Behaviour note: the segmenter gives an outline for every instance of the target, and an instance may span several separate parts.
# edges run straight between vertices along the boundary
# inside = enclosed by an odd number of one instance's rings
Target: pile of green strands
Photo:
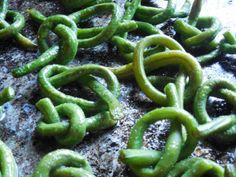
[[[231,105],[236,106],[236,86],[226,80],[220,79],[210,80],[203,82],[202,65],[208,62],[213,62],[219,55],[236,53],[236,37],[232,32],[226,31],[221,41],[215,40],[222,29],[220,21],[214,17],[204,17],[200,15],[203,4],[202,0],[186,0],[181,8],[177,10],[177,0],[168,0],[167,6],[163,8],[144,6],[140,0],[126,0],[124,15],[118,5],[108,0],[60,0],[66,9],[72,13],[68,15],[55,15],[47,17],[37,10],[33,9],[28,10],[30,18],[39,25],[37,46],[20,33],[24,25],[24,17],[17,12],[8,10],[8,0],[2,0],[0,4],[0,40],[13,38],[23,47],[27,49],[34,49],[38,46],[41,55],[36,59],[12,71],[13,76],[18,77],[24,76],[35,71],[39,71],[38,80],[40,88],[45,98],[39,100],[36,106],[42,113],[42,117],[36,129],[41,137],[54,137],[56,142],[62,146],[70,147],[82,142],[87,133],[114,127],[124,116],[119,100],[120,90],[119,80],[134,77],[139,87],[148,98],[159,106],[142,116],[132,129],[126,149],[120,151],[120,160],[128,166],[132,173],[139,177],[201,177],[205,176],[218,177],[236,177],[236,168],[231,164],[227,164],[223,167],[215,162],[199,157],[190,157],[199,142],[208,138],[228,144],[235,142],[236,132],[236,115],[234,111],[229,115],[224,115],[214,118],[209,116],[206,109],[208,97],[213,96],[227,100]],[[60,177],[64,176],[83,177],[94,177],[92,170],[87,160],[78,153],[65,149],[60,149],[47,154],[39,163],[31,177]],[[65,66],[75,58],[78,49],[93,47],[105,42],[111,43],[117,48],[127,64],[114,68],[91,64],[74,67]],[[143,135],[150,125],[167,118],[171,124],[165,147],[162,151],[150,150],[143,148]],[[17,167],[12,153],[4,143],[0,142],[1,161],[0,169],[2,177],[17,177]],[[97,102],[65,94],[58,89],[72,82],[76,82],[82,86],[88,88],[98,96]],[[101,13],[111,13],[111,19],[107,26],[84,28],[78,27],[79,23]],[[174,39],[166,35],[154,25],[165,23],[171,19],[175,19],[174,24],[178,42]],[[173,65],[178,67],[178,73],[174,76],[153,75],[153,71]],[[10,87],[2,91],[0,95],[0,106],[14,98],[14,91]],[[129,33],[136,31],[141,32],[147,36],[135,43],[127,38]],[[59,37],[59,42],[52,45],[48,45],[48,38],[51,30]],[[188,104],[193,105],[193,113],[189,112],[186,108]],[[200,55],[195,55],[196,51],[204,49],[204,53]],[[13,24],[7,23],[6,18],[13,18]],[[101,82],[98,78],[105,80],[106,86]],[[86,117],[88,112],[94,114],[90,117]],[[63,117],[67,117],[68,121],[63,121]]]

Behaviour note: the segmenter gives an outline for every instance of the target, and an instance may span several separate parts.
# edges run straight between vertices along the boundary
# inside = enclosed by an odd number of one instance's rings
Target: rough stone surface
[[[31,61],[40,54],[36,52],[27,52],[23,50],[14,42],[10,41],[0,45],[0,89],[11,85],[16,91],[17,95],[15,100],[5,105],[5,117],[0,123],[0,137],[12,150],[17,162],[19,170],[19,177],[24,177],[31,174],[37,163],[46,153],[59,148],[54,141],[43,139],[37,136],[35,132],[35,126],[41,115],[34,106],[37,101],[40,97],[36,73],[17,79],[13,78],[10,71],[15,67]],[[121,81],[121,102],[123,106],[125,116],[115,128],[101,132],[88,135],[83,142],[72,149],[86,156],[93,168],[95,176],[100,177],[129,177],[128,172],[124,165],[117,160],[120,149],[125,148],[131,128],[142,115],[150,110],[154,109],[156,105],[150,102],[140,91],[135,83],[131,81]],[[36,8],[46,15],[51,15],[65,12],[58,1],[54,0],[40,1],[42,0],[10,0],[10,9],[17,9],[25,15],[27,23],[23,33],[32,40],[36,40],[37,28],[32,25],[32,21],[28,20],[27,9],[32,8]],[[105,44],[89,49],[83,49],[79,50],[77,57],[70,65],[77,66],[88,63],[95,63],[110,66],[116,66],[122,63],[122,58],[120,58],[116,49],[109,44]],[[214,78],[227,78],[236,83],[235,75],[236,73],[234,56],[229,56],[225,57],[221,56],[217,61],[204,67],[204,71],[205,79]],[[215,160],[220,163],[233,162],[235,159],[235,150],[234,146],[219,148],[207,142],[201,142],[195,152],[193,156],[201,156]],[[225,27],[230,28],[236,27],[236,22],[234,18],[226,18],[228,15],[235,16],[233,8],[236,4],[234,0],[219,0],[217,1],[208,1],[207,12],[209,13],[216,14],[216,10],[215,6],[218,7],[217,16],[221,18]],[[147,132],[145,138],[145,144],[147,148],[158,149],[162,149],[164,145],[169,126],[168,122],[163,121],[151,126]],[[224,101],[219,103],[213,104],[213,111],[220,111],[217,106],[225,105]],[[167,25],[167,29],[168,34],[172,34],[171,27]],[[122,7],[125,0],[117,0]],[[99,19],[97,23],[102,23]],[[96,25],[96,20],[93,21]]]

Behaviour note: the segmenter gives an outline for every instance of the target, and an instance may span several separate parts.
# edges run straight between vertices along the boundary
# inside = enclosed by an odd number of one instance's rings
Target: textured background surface
[[[5,105],[5,112],[6,114],[0,122],[0,137],[12,150],[16,159],[19,169],[19,176],[24,177],[31,174],[36,164],[42,156],[49,152],[58,148],[53,141],[39,138],[35,133],[35,129],[36,123],[41,116],[34,106],[35,102],[40,98],[37,82],[37,75],[36,73],[17,79],[13,78],[10,71],[17,66],[32,60],[40,54],[36,52],[26,52],[21,49],[13,42],[0,44],[0,89],[10,85],[16,90],[17,96],[14,101]],[[125,117],[115,129],[105,131],[87,136],[83,142],[75,147],[73,149],[87,157],[93,168],[95,175],[99,177],[109,177],[114,176],[125,177],[130,176],[127,171],[124,165],[120,164],[117,159],[119,150],[126,147],[126,145],[130,129],[140,116],[157,106],[152,103],[141,93],[136,84],[129,81],[121,82],[122,88],[121,101],[124,108]],[[55,0],[42,1],[38,0],[10,0],[10,8],[19,10],[26,16],[27,24],[24,34],[35,41],[37,30],[28,19],[26,10],[33,7],[41,11],[46,15],[51,15],[65,12],[58,2]],[[120,64],[122,60],[119,56],[115,48],[108,44],[104,44],[94,48],[83,50],[79,50],[77,57],[70,65],[76,66],[88,63],[97,63],[109,66],[114,66]],[[208,0],[206,5],[204,14],[213,15],[217,15],[223,21],[223,25],[227,28],[232,28],[236,33],[236,22],[235,18],[228,18],[235,16],[235,12],[236,4],[235,0]],[[236,73],[236,66],[235,57],[231,55],[225,57],[221,56],[217,61],[204,67],[205,79],[212,78],[227,78],[236,83],[235,75]],[[216,160],[220,163],[233,162],[235,157],[235,150],[234,146],[220,149],[205,142],[199,145],[195,152],[195,156],[202,156]],[[168,122],[161,122],[150,127],[145,137],[146,147],[154,149],[161,149],[165,142],[166,135],[168,131]],[[217,114],[221,111],[227,111],[227,106],[219,109],[219,106],[227,104],[222,101],[212,103],[213,114]],[[104,19],[95,18],[93,21],[95,25],[103,23]],[[122,7],[124,0],[116,0]],[[70,89],[76,90],[75,87]],[[167,25],[170,30],[172,28]]]

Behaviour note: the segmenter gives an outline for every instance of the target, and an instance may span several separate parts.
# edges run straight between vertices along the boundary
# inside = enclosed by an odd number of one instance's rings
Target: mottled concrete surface
[[[0,134],[1,138],[12,150],[17,162],[19,169],[19,176],[24,177],[31,174],[36,164],[42,156],[51,151],[60,148],[51,140],[40,139],[35,133],[35,126],[41,115],[36,109],[34,104],[40,97],[37,81],[37,75],[36,73],[17,79],[13,78],[10,71],[17,66],[32,60],[40,54],[36,52],[27,52],[18,47],[14,42],[0,44],[0,89],[11,85],[16,91],[17,95],[15,100],[5,105],[5,117],[0,123]],[[119,150],[126,147],[127,140],[131,128],[138,119],[146,112],[157,106],[152,103],[141,93],[136,84],[130,81],[121,82],[122,87],[121,100],[124,110],[125,118],[113,129],[87,136],[81,144],[73,148],[75,151],[79,152],[87,157],[93,168],[95,176],[102,177],[128,177],[128,170],[117,159]],[[76,58],[70,65],[77,66],[87,63],[97,63],[109,66],[113,66],[123,63],[115,48],[108,44],[104,44],[90,49],[80,50]],[[27,23],[24,34],[35,41],[37,30],[28,19],[26,10],[30,8],[35,8],[43,12],[44,14],[49,15],[65,12],[56,0],[41,1],[40,0],[10,0],[10,8],[20,10],[26,17]],[[231,17],[235,16],[235,0],[208,0],[205,8],[205,14],[214,14],[221,18],[225,27],[232,28],[236,33],[236,19]],[[215,62],[204,67],[204,71],[205,79],[212,78],[227,78],[236,83],[235,75],[236,71],[235,57],[231,55],[226,57],[221,57]],[[198,145],[199,146],[193,155],[202,156],[215,160],[220,163],[233,162],[235,158],[235,150],[234,146],[218,148],[214,145],[205,142]],[[145,137],[146,148],[161,149],[164,145],[169,126],[167,122],[160,122],[150,127]],[[227,104],[223,101],[219,102],[213,102],[211,109],[214,114],[218,114],[223,111],[228,111]],[[124,0],[117,0],[122,7]],[[94,24],[99,23],[100,19],[96,19]],[[225,104],[223,109],[218,107]]]

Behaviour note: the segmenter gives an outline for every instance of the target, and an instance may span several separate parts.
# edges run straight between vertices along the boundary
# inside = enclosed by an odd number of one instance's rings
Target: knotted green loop
[[[121,113],[122,113],[119,102],[117,99],[120,93],[120,86],[118,81],[115,75],[111,71],[106,68],[102,66],[90,64],[89,65],[85,65],[78,67],[71,67],[73,68],[57,65],[51,65],[46,67],[40,71],[39,76],[39,84],[41,89],[45,96],[50,98],[54,102],[59,104],[64,103],[74,103],[78,105],[85,111],[109,110],[114,117],[117,117],[114,119],[120,119]],[[78,82],[81,86],[90,88],[90,90],[94,92],[98,97],[98,101],[90,101],[85,99],[67,95],[57,89],[63,86],[72,82]],[[105,80],[107,84],[107,88],[100,82],[94,77],[97,77]]]
[[[36,105],[39,110],[43,113],[43,116],[37,127],[38,133],[42,136],[51,137],[55,137],[56,141],[61,145],[66,146],[71,146],[80,143],[84,138],[88,131],[89,132],[101,130],[113,127],[117,122],[117,117],[115,117],[108,111],[104,111],[92,117],[86,118],[82,109],[78,105],[71,103],[65,103],[54,107],[53,103],[47,98],[46,98],[39,101]],[[63,121],[63,118],[68,118],[70,121]]]
[[[224,170],[221,166],[214,162],[213,161],[202,158],[189,158],[191,159],[186,159],[176,164],[172,170],[168,173],[167,177],[180,177],[178,176],[187,177],[203,177],[206,175],[209,177],[224,177]]]
[[[80,48],[84,48],[93,47],[107,41],[118,31],[123,32],[124,29],[120,29],[125,26],[125,30],[131,28],[131,29],[136,28],[136,24],[134,24],[134,22],[124,24],[120,24],[121,14],[120,10],[116,4],[112,3],[103,3],[101,4],[95,5],[71,14],[68,16],[73,22],[77,24],[84,20],[86,20],[95,15],[97,15],[104,12],[111,13],[111,19],[109,23],[106,27],[85,28],[85,29],[79,27],[77,32],[78,42],[78,47]],[[37,22],[41,24],[48,18],[45,17],[39,12],[33,9],[29,11],[31,18],[32,18]]]
[[[202,82],[202,71],[201,67],[194,57],[187,53],[185,53],[183,48],[176,41],[169,37],[164,35],[153,35],[145,38],[138,43],[134,53],[133,71],[137,82],[142,91],[153,101],[161,105],[167,105],[166,95],[161,92],[154,87],[147,77],[146,73],[165,66],[170,65],[180,65],[187,74],[189,78],[188,86],[185,91],[185,101],[189,101],[195,94]],[[144,52],[146,48],[153,45],[158,46],[163,46],[171,50],[158,53],[152,55],[146,59],[144,59]]]
[[[199,122],[199,123],[204,125],[205,124],[214,120],[208,115],[206,107],[208,98],[209,98],[211,94],[212,94],[217,97],[225,99],[232,104],[235,109],[236,103],[236,86],[228,81],[226,80],[210,80],[206,82],[199,89],[196,95],[194,102],[194,114]],[[213,119],[215,120],[225,120],[221,123],[228,126],[228,130],[227,128],[226,131],[222,131],[221,129],[217,130],[218,134],[213,136],[213,137],[216,141],[223,142],[231,142],[235,141],[236,135],[236,115],[234,111],[233,113],[229,115],[224,115]],[[230,125],[229,127],[230,123],[231,121],[231,127]]]
[[[133,128],[132,128],[128,143],[127,149],[120,152],[120,158],[138,177],[154,177],[158,176],[163,177],[187,176],[189,177],[197,175],[202,175],[207,172],[218,173],[220,170],[223,175],[223,169],[212,162],[202,160],[193,164],[193,160],[188,161],[188,160],[181,162],[175,166],[173,170],[171,171],[176,162],[189,156],[194,150],[199,140],[206,138],[220,132],[225,131],[234,125],[235,125],[236,121],[235,117],[224,117],[207,122],[201,125],[199,125],[195,118],[191,114],[184,110],[181,99],[183,99],[182,93],[184,88],[169,82],[164,89],[167,96],[168,107],[159,108],[149,112],[139,119]],[[153,124],[164,119],[171,120],[171,125],[169,135],[166,143],[165,148],[162,152],[151,150],[143,150],[143,137],[145,132],[151,124]],[[226,92],[222,91],[226,96],[233,96]],[[204,96],[204,93],[199,94]],[[195,170],[199,168],[199,171]]]
[[[197,21],[196,26],[194,26],[183,21],[178,19],[175,23],[175,30],[180,34],[182,39],[182,43],[188,48],[191,48],[196,47],[194,48],[201,47],[205,47],[203,46],[210,47],[215,47],[213,41],[220,30],[221,29],[221,25],[218,19],[214,17],[199,17]],[[203,31],[201,31],[201,29],[206,29]]]
[[[1,156],[0,163],[0,173],[1,177],[18,177],[18,172],[16,163],[12,153],[10,149],[1,141],[0,142],[0,152]]]
[[[78,44],[77,35],[77,27],[75,23],[69,18],[67,16],[61,15],[56,15],[54,16],[48,17],[41,25],[38,32],[38,42],[41,52],[43,52],[41,56],[37,59],[14,70],[13,69],[13,74],[16,78],[17,77],[23,76],[32,72],[37,69],[39,69],[52,62],[62,64],[66,64],[73,60],[76,55],[77,51]],[[59,37],[60,41],[58,45],[54,45],[51,47],[47,44],[47,40],[50,30],[51,30],[56,33]]]
[[[224,39],[221,43],[220,48],[223,53],[230,54],[236,54],[236,38],[235,34],[231,33],[233,32],[228,31],[224,33]]]
[[[98,35],[103,32],[107,29],[110,29],[110,25],[102,27],[81,28],[78,28],[77,35],[78,39],[82,40],[83,39],[90,39]],[[123,33],[135,30],[136,28],[137,30],[137,23],[134,21],[130,20],[126,20],[121,23],[119,21],[118,27],[115,33],[117,35],[123,34]],[[32,19],[39,24],[42,24],[46,19],[46,17],[38,11],[34,9],[30,9],[32,10],[29,10],[29,14]],[[83,11],[80,11],[70,15],[69,17],[77,18],[81,18],[84,13]],[[92,14],[92,10],[94,10],[95,9],[91,7],[90,10],[90,14]],[[100,8],[101,7],[108,5],[107,4],[103,4],[102,6],[100,4]],[[109,37],[111,33],[109,34],[107,34],[105,35]],[[105,42],[105,38],[100,42]],[[79,23],[78,19],[76,19],[77,23]],[[99,14],[99,10],[97,10],[98,12]],[[110,3],[108,4],[109,5],[110,5]],[[89,14],[88,11],[87,13]],[[110,30],[106,30],[108,31]]]
[[[18,12],[10,10],[8,10],[8,0],[2,0],[0,6],[0,40],[3,41],[10,38],[14,38],[21,46],[27,49],[35,49],[37,46],[32,42],[28,39],[22,35],[20,33],[25,25],[25,20],[23,15],[22,15]],[[12,21],[12,23],[7,22],[6,19],[11,19]]]
[[[0,115],[2,112],[2,108],[1,106],[7,102],[11,100],[15,97],[15,91],[10,87],[3,89],[0,93]]]
[[[143,177],[152,177],[156,176],[165,177],[172,167],[179,159],[189,155],[194,149],[196,145],[197,141],[192,135],[193,132],[197,131],[196,127],[197,123],[192,116],[182,109],[182,102],[178,99],[181,99],[177,89],[174,84],[170,83],[164,89],[167,95],[168,102],[168,106],[173,106],[171,107],[157,109],[146,114],[139,120],[132,130],[131,133],[128,144],[128,150],[121,150],[120,156],[121,160],[130,167],[133,172],[138,176]],[[145,132],[150,125],[156,122],[166,118],[171,120],[171,126],[169,134],[165,148],[162,152],[158,151],[141,149],[143,145],[143,137]],[[187,134],[181,134],[186,132],[181,131],[181,126],[182,122],[185,126],[187,125],[191,125],[187,127]],[[185,119],[188,120],[184,123],[183,123]],[[188,128],[191,126],[190,130]]]
[[[118,35],[112,38],[112,42],[119,50],[121,54],[129,63],[133,61],[133,56],[134,50],[136,46],[136,42],[132,42],[126,38]],[[140,32],[142,32],[147,35],[162,34],[162,31],[158,29],[154,26],[148,23],[136,21],[137,27],[137,28],[133,30]],[[150,49],[144,52],[146,57],[151,55],[152,54],[159,52],[164,50],[163,47],[158,47]]]
[[[74,56],[77,50],[77,44],[76,35],[77,27],[76,23],[66,16],[64,15],[54,15],[56,16],[51,16],[46,19],[41,25],[38,32],[38,43],[40,51],[43,52],[47,51],[50,47],[49,47],[47,39],[50,31],[54,31],[55,33],[59,35],[59,37],[65,37],[61,34],[63,34],[62,29],[65,29],[65,32],[68,38],[69,37],[71,38],[67,40],[71,42],[71,45],[68,41],[65,45],[63,41],[67,39],[64,39],[60,42],[62,42],[62,45],[60,45],[60,54],[62,55],[66,55],[66,52],[68,53],[72,53],[73,55]],[[58,59],[61,63],[68,63],[68,61],[63,61],[63,59],[61,59],[61,61]],[[66,45],[67,45],[67,50],[72,50],[69,52],[70,51],[66,51]],[[69,59],[65,58],[65,59],[71,61]],[[72,33],[71,34],[71,35],[68,34]]]
[[[125,26],[125,30],[127,29],[136,27],[136,25],[132,22],[128,24],[122,24],[119,22],[121,17],[121,13],[116,4],[112,3],[104,3],[92,6],[74,13],[68,16],[61,15],[57,15],[46,18],[39,12],[35,10],[30,11],[31,16],[38,22],[42,24],[41,25],[38,34],[38,40],[41,51],[45,51],[39,58],[21,67],[14,70],[12,74],[16,77],[19,77],[28,74],[49,64],[49,63],[66,64],[72,60],[75,56],[77,52],[77,48],[84,48],[93,47],[109,40],[117,31],[119,26],[121,27]],[[99,28],[95,28],[93,35],[89,34],[92,31],[88,29],[82,30],[85,34],[76,34],[81,32],[80,28],[78,29],[76,24],[90,17],[103,12],[110,12],[112,15],[111,20],[106,27]],[[62,39],[59,45],[60,46],[56,45],[49,48],[46,41],[50,29],[52,30]]]
[[[215,39],[222,27],[220,22],[217,18],[213,17],[199,17],[203,3],[202,0],[195,0],[187,22],[183,21],[184,20],[177,19],[174,26],[177,33],[178,34],[180,35],[182,43],[188,50],[190,50],[194,51],[195,49],[199,50],[200,49],[204,49],[204,51],[208,51],[202,55],[197,57],[198,61],[203,64],[210,61],[216,57],[220,54],[220,52],[218,48],[218,43]]]
[[[162,108],[156,109],[146,114],[140,119],[138,121],[134,127],[132,128],[128,143],[128,150],[121,150],[121,160],[128,165],[135,174],[140,177],[154,177],[156,176],[165,177],[175,163],[176,163],[180,156],[185,157],[191,154],[196,146],[197,140],[193,135],[198,132],[197,127],[198,123],[196,121],[194,117],[187,112],[179,108],[171,107]],[[165,119],[167,119],[178,122],[177,124],[171,124],[173,125],[170,131],[171,132],[168,138],[164,151],[162,152],[146,150],[142,150],[143,142],[143,137],[145,132],[150,125],[156,122]],[[184,125],[187,131],[187,140],[183,144],[184,141],[178,128],[174,131],[174,126],[177,125],[179,126],[178,123]]]
[[[94,177],[91,167],[86,159],[78,153],[70,150],[62,149],[61,150],[57,150],[49,153],[45,156],[43,158],[38,164],[35,171],[30,177],[63,177],[67,176],[80,177]]]

